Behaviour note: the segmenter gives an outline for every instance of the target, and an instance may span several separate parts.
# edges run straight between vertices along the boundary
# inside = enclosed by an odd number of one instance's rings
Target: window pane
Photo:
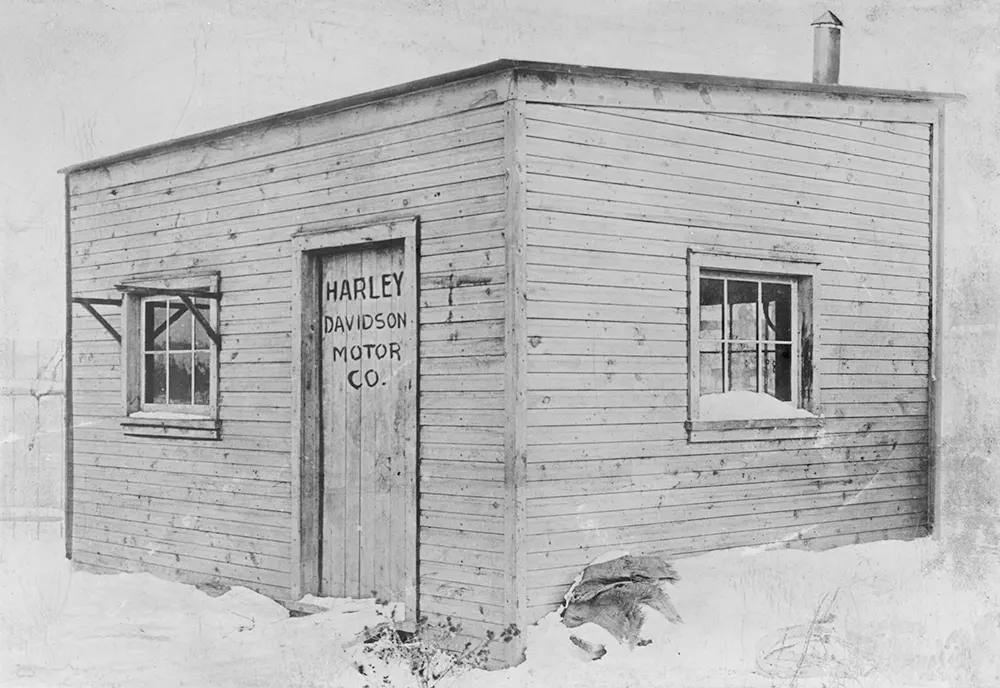
[[[766,346],[763,352],[764,358],[762,380],[764,387],[763,391],[783,401],[792,401],[792,354],[790,345]]]
[[[210,374],[211,354],[208,352],[199,352],[194,354],[194,399],[193,403],[197,405],[208,405],[209,401],[211,381]]]
[[[144,403],[166,404],[166,354],[146,354],[145,359],[145,390]]]
[[[202,325],[197,320],[192,318],[195,338],[194,348],[200,350],[210,350],[210,338]],[[194,302],[200,313],[204,316],[206,320],[210,321],[210,306],[208,301],[204,299],[194,299]]]
[[[728,362],[729,366],[729,391],[740,390],[757,392],[757,357],[756,344],[732,344],[729,348]]]
[[[728,280],[729,330],[727,339],[753,340],[757,339],[757,317],[758,283],[738,280]]]
[[[166,305],[164,302],[152,301],[145,302],[145,329],[144,341],[145,350],[149,351],[165,349],[166,337],[165,319]]]
[[[722,339],[722,333],[723,279],[703,278],[700,282],[700,336],[704,339]]]
[[[792,321],[791,312],[791,302],[792,288],[790,284],[768,283],[764,282],[762,286],[762,320],[761,325],[762,339],[772,341],[781,341],[790,342]]]
[[[168,329],[169,335],[169,348],[172,350],[191,350],[192,328],[192,323],[193,317],[184,304],[180,301],[170,300],[171,321]]]
[[[192,403],[192,356],[190,352],[182,354],[169,354],[169,404],[183,404],[188,405]]]
[[[700,370],[699,377],[701,394],[723,393],[723,358],[721,345],[702,344],[700,352]]]

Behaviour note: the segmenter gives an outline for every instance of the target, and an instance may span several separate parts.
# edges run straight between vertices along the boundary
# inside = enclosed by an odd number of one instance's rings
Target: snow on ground
[[[653,642],[631,650],[618,646],[599,626],[565,629],[554,613],[527,631],[527,660],[519,667],[497,672],[473,671],[441,682],[442,688],[722,686],[767,686],[896,688],[1000,686],[1000,570],[980,571],[978,581],[952,573],[956,569],[934,541],[925,539],[914,542],[882,542],[813,553],[786,549],[725,551],[674,561],[683,580],[667,588],[685,623],[673,626],[650,610],[643,635]],[[191,586],[163,581],[147,574],[96,575],[72,571],[53,546],[22,546],[0,549],[0,686],[337,686],[365,686],[365,679],[351,667],[358,650],[343,647],[359,630],[380,620],[372,601],[307,599],[329,610],[308,617],[289,618],[283,606],[241,587],[213,597]],[[568,639],[572,634],[607,645],[608,654],[593,662]]]

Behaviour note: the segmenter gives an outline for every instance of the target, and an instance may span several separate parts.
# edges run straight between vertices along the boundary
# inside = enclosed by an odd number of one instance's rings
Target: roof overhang
[[[496,61],[343,98],[203,132],[177,138],[68,166],[57,171],[64,174],[101,167],[236,134],[262,126],[270,127],[390,99],[463,81],[511,72],[546,75],[552,79],[577,77],[606,78],[666,85],[699,86],[744,90],[771,91],[809,95],[832,95],[844,98],[871,98],[888,101],[935,102],[965,100],[964,96],[956,93],[898,90],[851,86],[744,78],[713,75],[625,69],[502,59]]]

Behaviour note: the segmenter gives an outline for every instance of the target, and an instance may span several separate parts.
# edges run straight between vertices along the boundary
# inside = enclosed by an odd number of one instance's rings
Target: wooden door
[[[413,583],[415,559],[415,514],[416,388],[416,276],[405,269],[403,241],[334,253],[321,259],[320,305],[322,326],[321,393],[323,467],[320,559],[321,591],[324,595],[404,601]]]

